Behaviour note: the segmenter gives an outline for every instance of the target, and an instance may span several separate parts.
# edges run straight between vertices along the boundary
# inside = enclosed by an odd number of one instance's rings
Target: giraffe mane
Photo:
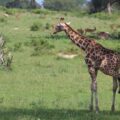
[[[80,34],[69,25],[66,23],[64,24],[67,26],[73,31],[80,36]],[[85,37],[85,36],[84,35],[84,37]]]

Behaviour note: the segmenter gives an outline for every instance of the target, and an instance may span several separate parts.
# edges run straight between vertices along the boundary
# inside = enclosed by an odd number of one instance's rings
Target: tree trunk
[[[36,8],[36,1],[35,0],[31,0],[31,6],[32,8]]]
[[[110,0],[109,1],[107,4],[107,9],[110,16],[112,13],[111,4]]]

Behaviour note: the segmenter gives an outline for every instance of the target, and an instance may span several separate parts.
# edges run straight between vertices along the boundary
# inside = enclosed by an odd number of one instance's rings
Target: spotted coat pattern
[[[91,83],[91,99],[90,110],[93,110],[93,98],[95,95],[95,100],[96,110],[98,113],[99,109],[98,105],[97,88],[97,83],[96,79],[98,70],[102,71],[104,74],[109,75],[113,77],[113,97],[111,110],[114,111],[115,109],[115,94],[118,87],[119,85],[119,93],[120,91],[120,53],[118,53],[112,50],[108,49],[104,47],[100,44],[95,41],[96,40],[91,39],[79,34],[79,33],[71,28],[67,23],[62,22],[56,25],[54,30],[54,34],[59,32],[64,31],[69,38],[70,38],[72,42],[82,49],[85,53],[86,54],[85,61],[88,67],[88,70],[91,77],[92,82]]]

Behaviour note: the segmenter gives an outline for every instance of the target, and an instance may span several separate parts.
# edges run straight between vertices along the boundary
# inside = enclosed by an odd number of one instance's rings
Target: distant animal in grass
[[[83,35],[85,31],[82,29],[77,29],[77,32],[81,35]]]
[[[111,35],[107,32],[98,32],[97,35],[99,39],[108,39],[110,36]]]
[[[92,28],[94,29],[88,28],[87,28],[83,31],[85,31],[85,36],[86,34],[87,33],[94,33],[96,31],[96,27]]]

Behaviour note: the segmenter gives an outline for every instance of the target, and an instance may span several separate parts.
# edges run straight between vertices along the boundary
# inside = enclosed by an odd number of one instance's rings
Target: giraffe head
[[[71,23],[66,23],[64,22],[64,18],[60,18],[60,22],[56,25],[55,24],[53,34],[55,34],[59,32],[67,30],[66,29],[66,25]]]

